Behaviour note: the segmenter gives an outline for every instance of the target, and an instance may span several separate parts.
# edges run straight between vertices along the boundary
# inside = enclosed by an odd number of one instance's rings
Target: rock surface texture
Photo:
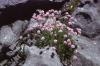
[[[72,15],[76,18],[75,23],[75,25],[79,26],[82,30],[82,36],[78,36],[77,38],[75,35],[76,43],[78,44],[78,48],[76,52],[78,52],[74,55],[76,56],[72,59],[72,66],[100,66],[100,6],[99,8],[100,4],[100,0],[81,0],[84,5],[80,7],[79,7],[74,11]],[[34,46],[31,47],[25,46],[26,47],[25,49],[25,53],[27,56],[27,57],[23,66],[64,66],[61,63],[59,58],[57,54],[53,48],[54,47],[49,47],[49,49],[47,49],[47,47],[43,49],[40,49]],[[0,53],[3,49],[2,48],[7,46],[7,47],[11,46],[12,47],[15,43],[16,45],[16,43],[19,38],[21,34],[26,28],[27,26],[29,30],[30,29],[31,29],[33,25],[37,25],[36,21],[35,20],[31,20],[33,21],[32,23],[30,19],[29,26],[27,21],[21,21],[19,20],[15,22],[11,25],[2,26],[0,29]],[[13,5],[21,3],[24,3],[28,1],[26,0],[0,0],[0,8],[5,8],[5,6]],[[56,2],[61,2],[64,0],[56,0],[54,1]],[[3,63],[7,62],[6,61],[5,59],[0,65],[3,66]],[[54,57],[51,57],[53,53]],[[13,62],[12,66],[15,66]],[[49,1],[53,1],[55,0],[49,0]],[[0,57],[3,55],[1,54],[0,54]],[[38,0],[41,1],[43,0]],[[11,47],[10,50],[12,49]],[[2,13],[1,11],[0,13]],[[0,59],[1,62],[1,58]]]
[[[62,66],[62,63],[61,65],[60,60],[58,56],[53,48],[54,47],[50,47],[47,51],[47,48],[41,49],[38,48],[34,46],[30,47],[27,47],[26,50],[27,57],[24,65],[22,66]],[[54,55],[54,57],[51,56]]]
[[[12,29],[8,26],[4,26],[1,28],[0,35],[0,43],[4,44],[10,46],[8,45],[14,44],[17,40],[18,39],[17,35],[13,33]]]
[[[0,34],[0,43],[5,45],[9,45],[8,46],[12,44],[15,44],[17,40],[18,40],[20,35],[25,28],[28,22],[20,21],[21,20],[17,21],[14,23],[13,23],[12,27],[8,26],[5,26],[1,27]]]
[[[80,7],[76,9],[76,10],[73,14],[77,20],[76,24],[82,28],[82,30],[83,34],[91,38],[92,38],[99,35],[100,31],[99,33],[100,27],[99,28],[100,24],[99,20],[100,22],[100,16],[98,11],[96,7],[92,5],[88,4],[84,5],[84,7]]]
[[[28,0],[0,0],[0,8],[5,8],[5,6],[14,5],[21,3],[23,3],[27,1]]]
[[[99,0],[97,0],[95,1],[99,1],[96,3],[94,2],[95,0],[89,0],[87,1],[91,3],[87,3],[83,5],[85,6],[79,7],[74,11],[73,15],[76,19],[76,23],[75,24],[82,28],[82,35],[84,36],[81,36],[77,37],[77,42],[75,42],[79,45],[77,51],[78,53],[76,55],[77,57],[78,58],[73,60],[73,64],[71,65],[76,66],[100,66],[100,58],[99,60],[100,56],[100,51],[99,53],[100,47],[100,40],[99,42],[100,38],[99,39],[100,31],[99,33],[100,29],[100,14],[98,5],[100,5],[100,4]],[[82,2],[86,2],[85,0],[81,0]]]
[[[77,59],[74,59],[73,62],[73,66],[100,66],[100,62],[99,64],[100,60],[100,58],[99,60],[100,56],[99,47],[100,49],[99,41],[97,40],[90,39],[82,36],[78,36],[80,37],[77,37],[77,42],[76,43],[78,44],[77,55],[76,53]]]

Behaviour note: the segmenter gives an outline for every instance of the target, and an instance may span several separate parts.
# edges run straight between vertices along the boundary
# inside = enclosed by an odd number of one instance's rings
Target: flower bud
[[[57,31],[60,32],[64,32],[61,30]]]
[[[77,28],[78,33],[81,34],[81,29],[79,28]]]
[[[57,36],[57,34],[54,34],[54,36]]]
[[[64,44],[67,44],[67,41],[64,41]]]
[[[55,38],[54,43],[57,43],[57,40]]]
[[[74,55],[73,58],[74,59],[78,59],[78,57]]]
[[[64,37],[65,38],[69,37],[65,34]]]
[[[39,30],[37,30],[37,34],[40,34],[42,32]]]
[[[41,40],[45,40],[45,37],[41,37]]]
[[[23,37],[24,36],[20,36],[19,39],[22,39]]]
[[[78,53],[78,50],[75,50],[74,53]]]
[[[75,46],[76,45],[71,45],[71,49],[72,47],[74,50]]]

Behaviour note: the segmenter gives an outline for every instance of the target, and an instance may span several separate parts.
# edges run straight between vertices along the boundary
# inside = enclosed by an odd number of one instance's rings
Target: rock
[[[52,0],[55,2],[63,2],[65,0]]]
[[[82,36],[78,36],[80,37],[77,37],[77,41],[76,42],[78,45],[78,47],[76,55],[78,59],[73,60],[73,61],[72,65],[75,66],[100,66],[100,58],[99,60],[100,56],[100,50],[99,52],[100,48],[100,43],[99,45],[100,41],[96,40],[93,40]]]
[[[28,1],[30,1],[30,0],[0,0],[0,8],[5,8],[5,6],[12,6],[17,4],[24,3]],[[52,1],[52,2],[61,2],[65,0],[34,0],[33,2],[34,2],[36,1],[39,2],[39,1]],[[31,0],[32,1],[32,0]]]
[[[18,41],[21,34],[25,32],[24,31],[26,28],[28,24],[28,22],[26,21],[21,21],[19,20],[17,21],[11,25],[7,26],[9,25],[3,26],[1,27],[0,34],[0,45],[1,43],[0,48],[0,64],[2,64],[1,62],[4,60],[7,60],[7,62],[3,63],[4,64],[9,64],[9,65],[10,66],[16,66],[18,62],[19,63],[24,61],[20,61],[20,62],[18,61],[22,58],[21,57],[15,57],[16,55],[19,56],[17,55],[21,52],[18,50],[22,49],[19,47],[21,46],[17,44],[20,44],[20,41]],[[13,57],[14,61],[9,61],[8,59],[12,60]],[[11,64],[8,63],[13,63]]]
[[[0,43],[4,45],[11,46],[9,45],[15,44],[18,39],[18,36],[17,35],[13,33],[12,29],[8,26],[3,26],[0,31]]]
[[[100,0],[96,0],[98,2],[94,2],[95,5],[98,10],[100,16]],[[95,1],[95,0],[94,0],[94,1]]]
[[[94,4],[93,0],[84,0],[80,0],[83,1],[84,5],[85,6],[79,7],[77,8],[72,15],[76,18],[75,23],[75,25],[79,26],[80,28],[81,26],[82,32],[82,36],[75,37],[76,39],[76,43],[78,46],[77,53],[75,54],[77,57],[77,59],[73,59],[72,62],[72,66],[100,66],[100,58],[99,60],[100,56],[100,51],[99,53],[100,47],[100,43],[99,38],[100,40],[100,35],[99,30],[100,32],[100,26],[99,28],[100,24],[100,13],[99,13],[97,5],[96,5],[97,3]],[[87,5],[86,2],[86,1],[88,1]],[[88,2],[90,1],[90,3]]]
[[[11,5],[15,5],[21,3],[27,2],[29,0],[0,0],[0,8],[5,8],[5,6],[6,6],[9,5],[7,6]]]
[[[49,49],[43,48],[45,49],[40,49],[34,46],[30,47],[27,47],[26,50],[27,57],[25,62],[23,66],[62,66],[62,65],[57,54],[53,48],[51,46]],[[52,56],[53,56],[53,57],[52,58]]]
[[[82,7],[77,8],[73,14],[73,15],[76,19],[77,20],[75,24],[81,27],[82,31],[82,34],[90,38],[93,38],[99,35],[100,31],[99,33],[100,29],[100,26],[99,28],[100,24],[100,16],[96,7],[92,5],[87,5],[89,4],[85,5],[86,6]]]
[[[12,24],[12,30],[17,36],[21,36],[20,35],[26,28],[28,24],[28,21],[23,21],[19,20],[15,22]]]
[[[27,27],[26,31],[29,30],[31,30],[38,26],[38,24],[37,20],[36,20],[32,18],[31,19],[28,26]]]
[[[0,43],[5,45],[9,45],[16,44],[17,39],[18,40],[21,33],[22,32],[24,31],[28,23],[27,21],[21,21],[20,20],[16,21],[16,22],[12,24],[12,28],[9,26],[5,26],[1,27],[0,34]]]

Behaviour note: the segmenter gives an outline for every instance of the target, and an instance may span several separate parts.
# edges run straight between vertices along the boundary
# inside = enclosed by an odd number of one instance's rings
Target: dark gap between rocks
[[[59,10],[62,6],[67,0],[65,0],[62,2],[51,2],[47,0],[48,1],[29,1],[25,3],[21,3],[13,6],[6,6],[6,8],[4,9],[0,9],[0,12],[2,12],[0,15],[0,27],[4,25],[7,25],[12,23],[17,20],[29,20],[32,16],[32,15],[35,11],[37,9],[45,9],[43,10],[55,9]]]

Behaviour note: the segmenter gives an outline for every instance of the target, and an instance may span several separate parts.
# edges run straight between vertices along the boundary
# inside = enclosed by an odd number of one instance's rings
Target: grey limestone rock
[[[15,21],[12,25],[12,30],[17,36],[21,36],[19,35],[27,28],[28,22],[27,20],[24,21],[19,20]]]
[[[73,61],[72,65],[75,66],[100,66],[100,58],[99,60],[100,56],[100,44],[99,46],[100,41],[87,38],[83,36],[79,36],[75,39],[77,39],[76,44],[77,42],[78,47],[76,55],[77,57],[77,59],[73,60]]]
[[[0,42],[1,44],[9,46],[9,45],[16,44],[14,43],[18,40],[18,36],[15,35],[17,34],[14,34],[11,28],[12,27],[7,26],[3,26],[2,28],[1,26],[0,35]]]
[[[0,8],[5,8],[6,5],[9,5],[7,6],[11,5],[15,5],[21,3],[27,2],[29,0],[0,0]]]
[[[100,29],[100,16],[98,11],[96,7],[92,5],[86,4],[88,5],[86,5],[83,7],[78,7],[73,14],[73,15],[76,19],[77,21],[74,23],[79,26],[80,26],[82,30],[82,34],[88,36],[89,38],[93,38],[99,35],[100,31],[99,33]]]
[[[24,65],[22,66],[62,66],[61,62],[60,61],[58,56],[53,48],[54,47],[51,47],[47,49],[48,48],[40,49],[35,46],[31,46],[33,47],[27,47],[26,50],[27,57]],[[53,56],[55,57],[52,57]]]

